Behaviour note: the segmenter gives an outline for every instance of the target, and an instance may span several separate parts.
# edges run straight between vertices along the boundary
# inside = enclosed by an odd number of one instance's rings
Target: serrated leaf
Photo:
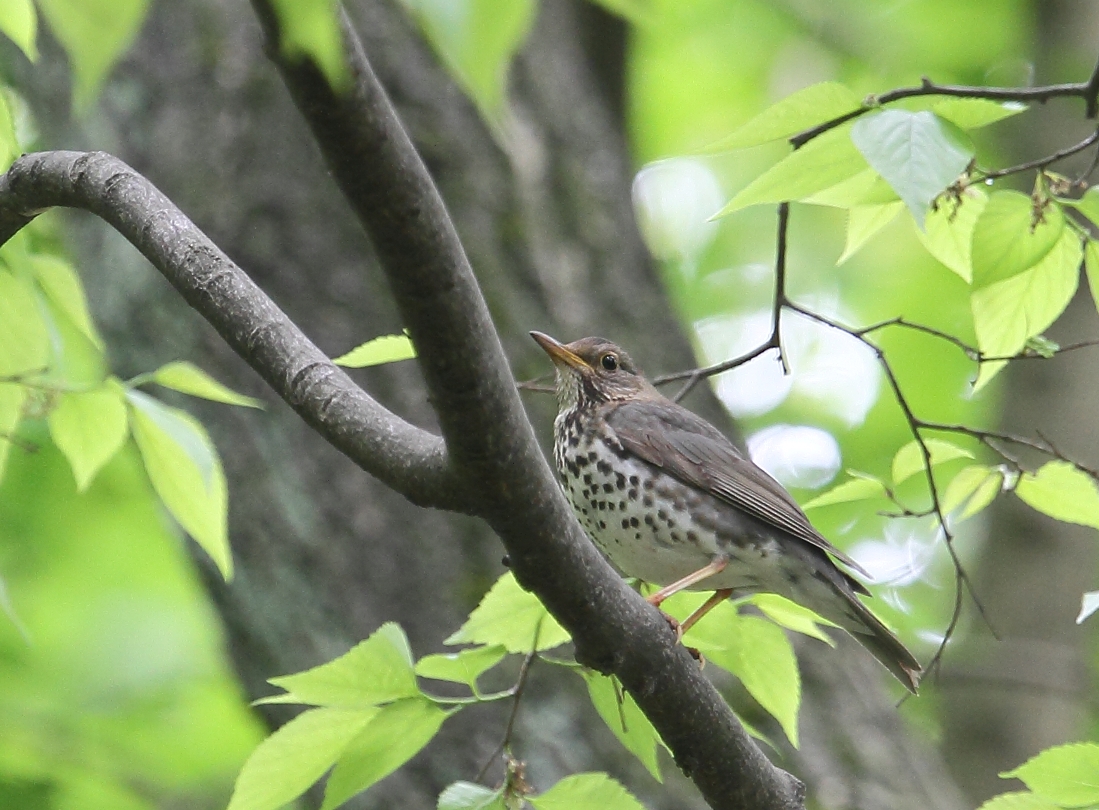
[[[898,485],[912,476],[924,471],[924,458],[919,444],[915,439],[903,446],[895,455],[892,464],[892,477],[894,485]],[[959,458],[973,458],[973,454],[968,450],[947,441],[939,439],[926,439],[925,444],[930,454],[930,462],[933,467]]]
[[[969,518],[986,508],[1003,491],[1004,481],[1003,471],[995,470],[979,486],[965,505],[958,517],[961,521]]]
[[[36,61],[38,56],[36,44],[37,24],[37,18],[32,0],[4,0],[0,5],[0,31],[12,40],[31,61]]]
[[[0,480],[2,480],[8,456],[13,445],[12,440],[23,414],[23,409],[28,397],[28,389],[22,385],[15,383],[6,383],[0,382]]]
[[[628,692],[617,690],[613,678],[583,669],[582,674],[587,684],[591,701],[600,716],[623,746],[637,758],[657,781],[663,782],[657,756],[657,749],[660,744],[659,734]]]
[[[1016,484],[1015,493],[1026,503],[1038,511],[1062,521],[1099,528],[1099,490],[1094,479],[1071,464],[1063,461],[1050,461],[1034,473],[1024,473]]]
[[[842,208],[849,208],[866,205],[882,205],[899,200],[896,193],[878,173],[869,167],[853,176],[834,185],[801,199],[804,203]]]
[[[791,743],[798,747],[797,713],[800,701],[800,677],[793,649],[783,630],[769,621],[753,616],[739,615],[732,603],[724,602],[712,610],[706,620],[695,625],[687,634],[687,643],[701,647],[708,660],[735,675],[758,703],[778,720]]]
[[[915,227],[916,235],[931,255],[968,283],[972,280],[972,260],[971,256],[973,233],[977,221],[987,204],[988,196],[982,189],[968,188],[956,199],[941,199],[936,207],[927,213],[923,228]]]
[[[339,90],[347,86],[350,79],[350,73],[339,23],[337,0],[272,0],[272,4],[278,17],[279,25],[280,46],[284,55],[291,59],[309,58],[319,68],[332,88]]]
[[[1080,624],[1096,612],[1099,608],[1099,591],[1085,592],[1082,596],[1081,605],[1081,609],[1076,619],[1076,623]]]
[[[121,448],[129,432],[124,390],[115,380],[89,391],[62,393],[48,416],[49,429],[54,442],[69,461],[79,492],[85,491],[99,471]]]
[[[411,359],[416,356],[415,348],[410,339],[405,335],[390,335],[379,337],[360,345],[349,352],[333,360],[335,364],[350,368],[359,368]]]
[[[147,0],[113,0],[107,3],[90,0],[38,0],[39,7],[52,32],[68,54],[73,74],[73,90],[76,107],[86,108],[94,98],[109,71],[127,49],[139,30],[147,10]]]
[[[353,710],[332,708],[319,708],[304,712],[277,730],[254,750],[238,775],[228,810],[275,810],[294,800],[319,779],[336,761],[351,740],[355,738],[379,710],[374,708]]]
[[[130,424],[147,472],[154,489],[170,513],[212,558],[225,578],[232,578],[232,564],[227,535],[227,485],[222,467],[213,444],[201,423],[185,412],[165,405],[139,391],[127,390],[126,397],[130,404]]]
[[[886,492],[885,486],[881,481],[872,478],[856,477],[843,483],[803,504],[802,509],[807,509],[880,497],[885,496]]]
[[[824,82],[807,87],[788,96],[763,111],[736,129],[733,133],[709,146],[706,151],[717,152],[744,148],[791,136],[819,124],[859,109],[862,100],[850,89],[836,82]]]
[[[303,672],[269,679],[270,683],[284,689],[302,702],[328,706],[361,708],[404,698],[418,696],[420,692],[415,680],[411,652],[404,632],[397,623],[385,623],[369,637],[338,658]]]
[[[857,206],[849,208],[845,247],[836,264],[842,264],[859,250],[867,241],[891,223],[904,208],[904,204],[900,200],[883,204],[867,206]]]
[[[496,582],[461,628],[443,642],[448,645],[465,643],[502,645],[511,653],[530,653],[537,637],[537,651],[546,650],[569,641],[569,635],[548,612],[535,595],[521,589],[511,572],[507,572]]]
[[[440,794],[437,805],[437,810],[506,810],[502,790],[493,790],[474,783],[459,781],[450,785]]]
[[[404,699],[387,705],[379,710],[344,750],[327,782],[322,810],[332,810],[354,795],[366,789],[394,771],[422,749],[435,735],[442,724],[451,713],[438,708],[434,703],[421,697]]]
[[[1059,806],[1029,792],[1010,792],[993,797],[982,804],[978,810],[1062,810]]]
[[[834,647],[833,639],[821,630],[819,626],[835,626],[833,622],[823,618],[811,610],[776,594],[764,593],[756,593],[747,600],[754,604],[767,618],[783,627],[824,642]]]
[[[987,99],[967,98],[958,97],[941,99],[933,104],[931,109],[936,115],[949,121],[964,130],[978,129],[1028,110],[1027,105],[1015,101],[999,102]]]
[[[958,179],[967,168],[974,155],[974,148],[967,136],[958,127],[928,111],[913,112],[899,109],[889,109],[860,118],[854,123],[850,138],[866,160],[893,188],[921,227],[933,200]]]
[[[1015,191],[997,191],[992,194],[974,227],[972,247],[973,287],[977,289],[1014,277],[1034,266],[1050,253],[1064,232],[1065,220],[1062,208],[1055,203],[1046,204],[1036,222],[1035,207],[1030,196]]]
[[[1099,310],[1099,244],[1094,240],[1089,238],[1086,242],[1085,246],[1084,261],[1086,274],[1091,295],[1097,310]]]
[[[43,370],[48,364],[50,349],[47,327],[33,289],[27,282],[0,268],[0,377],[15,376],[29,372]]]
[[[185,361],[175,361],[162,366],[150,375],[151,380],[164,387],[197,397],[227,404],[261,409],[264,405],[259,400],[240,394],[226,387],[197,366]]]
[[[618,782],[604,773],[582,773],[572,775],[560,780],[549,790],[537,797],[526,796],[527,801],[538,810],[644,810],[643,806]]]
[[[1064,229],[1061,237],[1051,251],[1033,268],[1010,279],[974,291],[970,299],[979,349],[987,356],[1014,356],[1024,347],[1028,338],[1043,333],[1059,316],[1071,299],[1077,288],[1082,251],[1079,239],[1071,229]],[[1003,363],[983,363],[974,390],[980,390],[1002,367]]]
[[[1052,747],[1043,751],[1015,769],[1001,774],[1003,778],[1017,778],[1023,781],[1032,792],[1056,804],[1066,807],[1081,807],[1099,803],[1099,743],[1077,743]]]
[[[83,287],[78,275],[70,263],[57,257],[43,254],[33,254],[28,258],[36,278],[47,298],[64,313],[89,341],[101,350],[105,347],[92,321]]]
[[[788,155],[744,188],[720,211],[710,219],[715,219],[753,205],[776,203],[804,198],[829,188],[865,170],[868,164],[851,141],[849,124],[829,131]]]
[[[502,660],[508,652],[501,644],[466,649],[454,654],[437,654],[425,656],[415,664],[415,674],[421,677],[467,684],[476,692],[476,682],[479,676]]]

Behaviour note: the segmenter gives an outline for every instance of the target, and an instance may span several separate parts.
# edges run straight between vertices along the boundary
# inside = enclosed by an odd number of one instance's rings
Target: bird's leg
[[[688,616],[679,626],[677,632],[681,637],[696,623],[715,607],[730,597],[735,589],[719,589],[703,604]]]
[[[646,600],[655,607],[659,607],[667,598],[724,570],[728,563],[727,558],[719,555],[714,557],[708,565],[664,587],[647,597]]]

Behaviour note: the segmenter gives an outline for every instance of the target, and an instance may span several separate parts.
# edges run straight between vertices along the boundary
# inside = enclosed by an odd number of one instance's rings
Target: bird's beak
[[[531,331],[530,335],[549,356],[556,365],[570,367],[579,370],[586,370],[590,368],[584,360],[557,340],[541,332]]]

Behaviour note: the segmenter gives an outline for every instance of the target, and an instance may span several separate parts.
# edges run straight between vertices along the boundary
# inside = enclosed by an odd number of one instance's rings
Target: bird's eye
[[[619,367],[618,358],[613,353],[603,354],[600,362],[603,368],[608,371],[616,371]]]

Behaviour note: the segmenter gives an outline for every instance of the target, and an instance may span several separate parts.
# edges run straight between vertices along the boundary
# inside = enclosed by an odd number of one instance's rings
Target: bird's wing
[[[606,422],[627,451],[660,468],[682,481],[708,492],[719,499],[824,551],[865,576],[870,576],[854,560],[836,548],[814,528],[792,496],[776,481],[750,460],[744,457],[723,434],[703,419],[669,400],[642,400],[617,404],[605,414]],[[866,591],[856,582],[859,591]]]

